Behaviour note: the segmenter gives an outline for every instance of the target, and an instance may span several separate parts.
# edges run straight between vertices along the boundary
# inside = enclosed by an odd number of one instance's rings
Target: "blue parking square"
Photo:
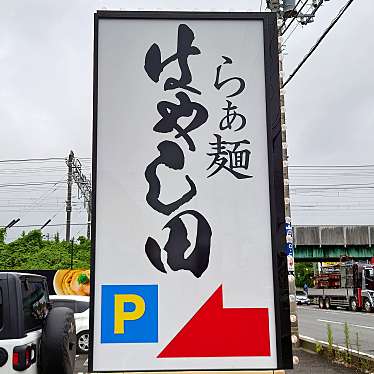
[[[103,285],[102,290],[101,313],[101,343],[153,343],[158,342],[158,285]]]

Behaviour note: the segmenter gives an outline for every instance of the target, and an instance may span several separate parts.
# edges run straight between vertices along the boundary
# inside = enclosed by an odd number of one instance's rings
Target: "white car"
[[[296,291],[296,301],[298,305],[310,305],[310,299],[308,297],[307,293],[303,291]]]
[[[77,340],[77,352],[82,354],[88,353],[89,347],[89,296],[65,295],[50,295],[50,301],[53,307],[67,307],[73,310],[75,319]]]

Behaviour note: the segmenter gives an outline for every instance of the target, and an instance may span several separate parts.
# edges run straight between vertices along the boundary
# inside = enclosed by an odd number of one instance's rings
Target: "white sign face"
[[[202,19],[184,18],[156,19],[106,16],[103,12],[97,19],[96,49],[97,89],[95,162],[96,172],[94,291],[93,329],[94,335],[90,365],[93,371],[120,371],[278,368],[280,360],[277,356],[276,309],[274,296],[272,226],[270,200],[263,19]]]

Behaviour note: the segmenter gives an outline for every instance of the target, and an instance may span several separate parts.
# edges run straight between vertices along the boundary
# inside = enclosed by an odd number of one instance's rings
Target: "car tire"
[[[77,353],[82,354],[87,354],[89,350],[89,331],[83,331],[78,334],[77,335]]]
[[[40,364],[39,366],[41,374],[74,374],[76,348],[76,329],[73,311],[71,309],[63,307],[56,307],[49,312],[43,327],[40,346]]]
[[[351,311],[356,312],[358,309],[357,302],[356,298],[352,297],[350,300],[349,304],[350,308]]]
[[[325,302],[325,307],[326,309],[330,309],[331,307],[331,302],[329,297],[326,297]]]
[[[365,298],[363,302],[363,308],[365,312],[370,313],[372,312],[372,306],[370,300],[367,298]]]
[[[324,309],[325,307],[325,305],[323,297],[319,297],[319,307],[320,309]]]

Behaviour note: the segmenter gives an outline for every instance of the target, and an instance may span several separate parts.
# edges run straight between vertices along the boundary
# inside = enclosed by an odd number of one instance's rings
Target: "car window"
[[[296,294],[298,296],[306,296],[304,292],[302,291],[297,291]]]
[[[52,306],[55,307],[65,307],[69,308],[75,312],[75,301],[73,300],[58,300],[54,299],[56,300],[51,300]]]
[[[41,328],[42,326],[42,321],[48,313],[48,309],[47,305],[48,299],[48,294],[44,282],[29,281],[26,277],[22,282],[23,312],[24,310],[24,326],[26,332]]]
[[[77,301],[76,304],[76,312],[79,313],[85,312],[88,308],[89,310],[89,302],[83,301]]]

